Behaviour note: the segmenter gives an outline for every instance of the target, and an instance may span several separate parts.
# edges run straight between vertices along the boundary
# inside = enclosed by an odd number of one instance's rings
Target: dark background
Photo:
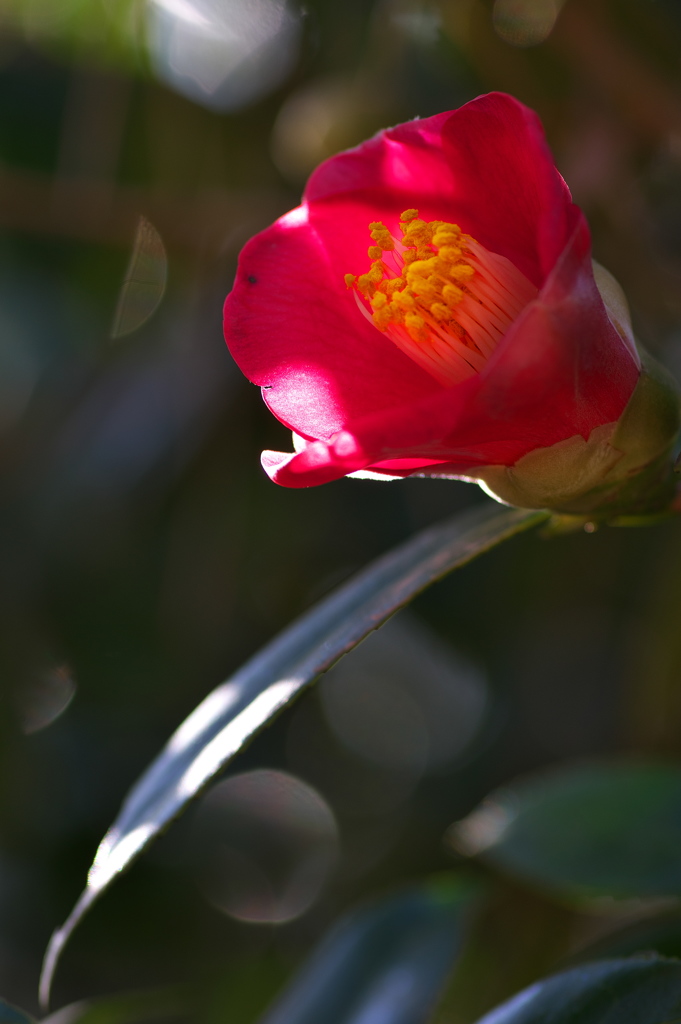
[[[243,241],[297,203],[306,175],[320,160],[399,120],[441,112],[493,88],[508,91],[539,111],[560,169],[592,224],[595,256],[619,278],[629,296],[638,338],[669,366],[681,368],[681,10],[675,0],[376,0],[309,0],[304,10],[273,1],[2,0],[0,24],[0,994],[32,1011],[44,946],[79,894],[95,849],[134,779],[197,702],[281,627],[357,568],[419,528],[483,497],[467,484],[413,480],[390,484],[346,480],[303,492],[279,489],[259,469],[261,448],[289,449],[289,438],[231,361],[221,336],[221,309]],[[404,756],[388,658],[385,684],[366,711],[395,731],[394,750],[373,755],[333,725],[332,700],[313,690],[278,719],[230,769],[230,776],[265,767],[312,785],[339,826],[327,879],[293,921],[244,921],[216,908],[205,878],[221,871],[238,879],[284,827],[284,859],[302,857],[309,833],[241,816],[242,860],[218,841],[220,802],[190,812],[101,902],[77,932],[57,979],[55,1004],[127,990],[181,985],[193,994],[192,1021],[249,1024],[331,921],[356,900],[458,863],[442,834],[498,783],[550,762],[627,752],[677,755],[681,744],[681,531],[671,522],[642,530],[608,529],[550,539],[524,535],[432,588],[416,602],[407,631],[417,646],[441,643],[452,672],[471,676],[487,704],[466,745],[438,764]],[[501,880],[469,958],[469,983],[450,1022],[464,1023],[566,956],[590,921]],[[144,280],[137,303],[123,296],[128,334],[112,328],[140,214],[153,224],[167,251],[167,286],[158,309],[142,323],[162,291]],[[255,895],[285,869],[274,853],[253,877]],[[480,975],[489,961],[496,964],[493,983]]]

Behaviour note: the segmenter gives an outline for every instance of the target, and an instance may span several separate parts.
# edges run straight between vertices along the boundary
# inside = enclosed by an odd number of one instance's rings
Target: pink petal
[[[232,353],[248,378],[264,388],[263,397],[274,414],[299,434],[312,438],[328,438],[346,423],[372,411],[391,408],[442,390],[443,386],[409,359],[358,311],[353,292],[346,288],[342,272],[331,269],[328,249],[317,231],[311,226],[304,207],[283,218],[248,243],[241,254],[236,284],[225,305],[225,331]],[[362,272],[367,264],[368,223],[374,215],[364,210],[354,218],[362,224]]]

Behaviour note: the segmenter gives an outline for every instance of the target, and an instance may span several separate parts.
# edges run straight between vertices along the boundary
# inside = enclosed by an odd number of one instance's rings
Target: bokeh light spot
[[[224,112],[240,109],[276,88],[288,75],[297,59],[301,29],[301,18],[284,0],[151,0],[148,10],[148,22],[153,66],[157,75],[175,90],[204,106]]]
[[[130,333],[142,326],[153,314],[163,299],[167,280],[167,257],[163,242],[156,228],[144,217],[140,217],[130,258],[118,302],[112,329],[112,337],[116,338]]]
[[[534,46],[545,41],[553,29],[562,5],[562,0],[495,0],[493,12],[493,24],[498,35],[506,42],[513,46],[524,47]]]
[[[67,665],[59,665],[45,672],[22,690],[19,700],[19,714],[23,733],[27,735],[35,733],[52,724],[68,707],[76,693],[76,685],[70,669]]]
[[[209,903],[231,917],[252,923],[277,924],[295,919],[307,911],[319,896],[336,862],[338,854],[338,831],[335,818],[329,806],[316,790],[298,778],[277,770],[261,769],[230,777],[213,788],[203,799],[194,826],[193,845],[197,852],[197,876],[200,889]]]
[[[427,772],[444,768],[461,756],[479,730],[487,710],[488,690],[481,672],[462,657],[411,613],[403,612],[366,640],[327,675],[320,685],[322,705],[329,726],[341,743],[355,754],[388,769],[399,770],[418,778]]]

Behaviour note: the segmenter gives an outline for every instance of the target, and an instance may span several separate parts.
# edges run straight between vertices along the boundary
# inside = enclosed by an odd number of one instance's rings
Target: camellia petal
[[[275,482],[294,487],[317,485],[350,474],[391,478],[417,474],[495,480],[530,455],[578,438],[586,450],[590,438],[612,437],[642,373],[621,289],[599,268],[600,292],[592,268],[588,227],[552,160],[536,115],[510,96],[491,93],[457,110],[401,125],[325,162],[310,178],[301,206],[250,241],[241,255],[235,286],[225,305],[225,333],[231,351],[247,377],[260,385],[270,410],[298,436],[294,453],[263,452],[263,466]],[[588,494],[602,465],[611,476],[621,454],[589,447],[584,472],[573,469],[582,449],[576,442],[567,458],[551,459],[551,474],[562,464]],[[570,488],[533,488],[514,477],[509,489],[530,504],[558,491],[570,505]],[[651,460],[672,443],[669,415],[661,417]],[[532,460],[532,481],[542,461]]]

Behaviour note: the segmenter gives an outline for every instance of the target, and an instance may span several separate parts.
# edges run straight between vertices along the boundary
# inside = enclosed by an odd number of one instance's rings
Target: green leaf
[[[681,1018],[681,962],[652,956],[599,962],[576,968],[533,985],[482,1018],[477,1024],[676,1024]]]
[[[426,530],[375,561],[292,624],[204,700],[172,736],[165,748],[133,787],[119,815],[98,849],[86,888],[65,925],[53,935],[45,957],[40,989],[43,1005],[48,1001],[52,978],[61,950],[85,912],[113,880],[186,805],[246,744],[269,721],[317,677],[430,584],[504,540],[549,518],[547,512],[529,512],[486,502]]]
[[[479,888],[456,880],[428,888],[414,889],[348,915],[342,919],[325,939],[274,1006],[261,1020],[261,1024],[356,1024],[362,1021],[388,1021],[392,1024],[424,1024],[429,1019],[459,950],[471,904]]]
[[[630,923],[619,929],[607,933],[586,946],[579,949],[569,960],[570,965],[598,959],[620,958],[640,953],[654,952],[669,958],[681,959],[681,912],[675,908],[657,916],[649,917]]]
[[[99,0],[64,0],[57,4],[50,0],[4,0],[2,7],[3,20],[14,30],[31,41],[63,56],[88,59],[90,63],[94,60],[131,70],[138,68],[143,60],[143,24],[141,15],[143,10],[135,0],[116,0],[112,3]]]
[[[579,898],[681,896],[681,768],[662,764],[632,764],[620,763],[567,768],[522,780],[492,794],[481,807],[449,831],[453,842],[462,853],[479,854],[505,871],[562,895]]]
[[[0,1000],[0,1024],[35,1024],[34,1019],[25,1013],[1,999]]]

